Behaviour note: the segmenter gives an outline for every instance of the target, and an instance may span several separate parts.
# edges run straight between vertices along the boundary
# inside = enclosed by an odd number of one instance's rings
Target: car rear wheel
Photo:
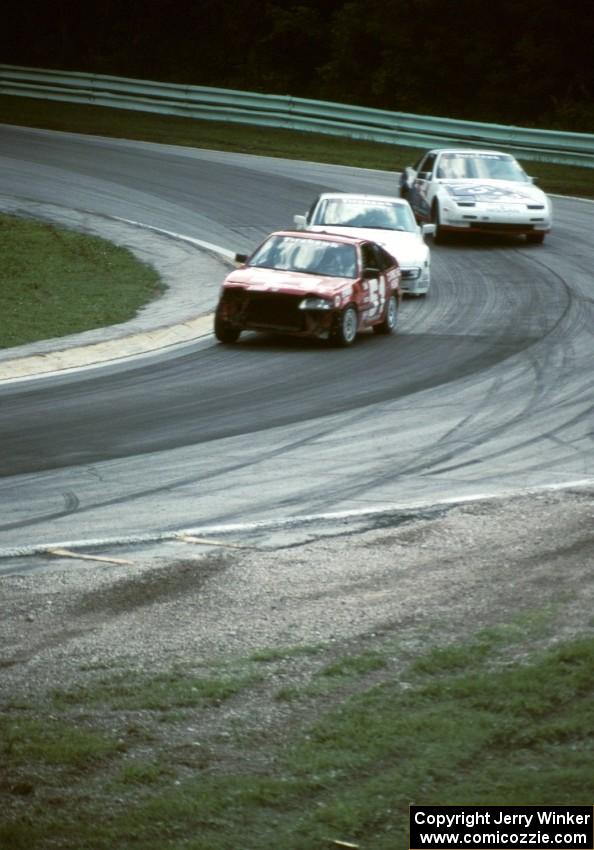
[[[355,308],[351,305],[346,308],[339,316],[331,338],[332,343],[341,347],[347,347],[353,343],[357,334],[358,324],[358,316]]]
[[[398,312],[398,304],[396,296],[392,296],[389,300],[383,320],[378,324],[373,326],[373,331],[377,334],[392,334],[397,324]]]
[[[215,314],[214,331],[216,339],[222,343],[231,344],[236,342],[239,338],[241,330],[221,317],[219,311]]]

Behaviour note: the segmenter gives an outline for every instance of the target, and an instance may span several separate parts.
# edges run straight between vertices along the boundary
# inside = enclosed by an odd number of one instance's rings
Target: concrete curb
[[[199,316],[192,320],[151,332],[135,334],[118,339],[75,348],[60,350],[46,354],[26,356],[14,359],[0,365],[0,383],[47,375],[51,373],[101,365],[109,362],[154,352],[176,344],[188,342],[212,334],[213,315]]]

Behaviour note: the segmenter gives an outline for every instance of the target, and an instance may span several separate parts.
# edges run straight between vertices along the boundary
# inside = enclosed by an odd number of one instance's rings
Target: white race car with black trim
[[[430,250],[423,237],[429,233],[433,233],[434,229],[430,224],[421,226],[417,224],[409,204],[401,198],[390,196],[333,192],[321,194],[313,203],[307,214],[294,216],[294,222],[298,229],[314,232],[325,232],[372,240],[381,246],[397,260],[401,273],[400,285],[403,293],[419,296],[425,295],[429,291],[431,280],[431,263]]]
[[[408,200],[418,222],[432,222],[435,226],[434,240],[438,241],[449,231],[524,235],[529,242],[541,243],[551,227],[552,212],[550,199],[537,187],[512,155],[492,150],[435,149],[424,154],[415,166],[406,168],[400,180],[400,195]]]

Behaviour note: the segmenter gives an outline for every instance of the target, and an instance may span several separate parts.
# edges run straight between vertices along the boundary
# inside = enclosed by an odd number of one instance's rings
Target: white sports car
[[[419,222],[432,222],[435,226],[434,240],[439,241],[447,231],[525,235],[528,242],[541,243],[551,227],[552,210],[550,201],[543,191],[537,188],[513,156],[498,151],[484,150],[434,149],[424,154],[415,166],[406,168],[400,180],[400,195],[408,200]]]
[[[397,197],[375,195],[340,193],[323,193],[314,201],[307,215],[294,215],[294,223],[299,230],[340,234],[371,240],[379,244],[397,260],[401,273],[401,290],[405,293],[421,296],[429,291],[431,276],[430,250],[424,239],[425,234],[434,232],[434,228],[429,224],[421,226],[417,224],[407,201]]]

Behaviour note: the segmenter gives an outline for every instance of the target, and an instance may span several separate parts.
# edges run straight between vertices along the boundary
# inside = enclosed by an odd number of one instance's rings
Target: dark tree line
[[[594,131],[594,0],[294,0],[68,0],[6,0],[0,32],[0,62],[282,94],[351,103],[399,111],[531,126]]]

